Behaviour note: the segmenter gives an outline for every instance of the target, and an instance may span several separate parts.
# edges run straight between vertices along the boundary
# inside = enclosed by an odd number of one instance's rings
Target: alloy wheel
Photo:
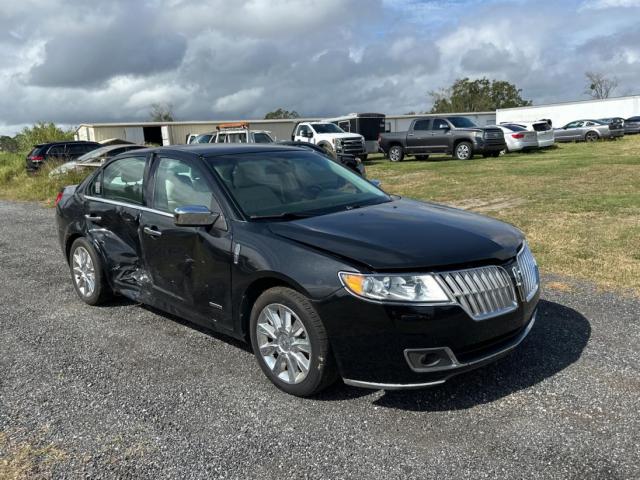
[[[94,293],[96,282],[95,269],[90,255],[86,248],[80,246],[74,251],[73,258],[73,278],[78,290],[83,297],[89,297]]]
[[[469,158],[470,156],[471,150],[470,148],[467,144],[463,143],[456,148],[456,154],[458,158],[464,160]]]
[[[262,359],[274,375],[287,384],[297,384],[305,380],[309,372],[311,357],[311,345],[306,328],[295,312],[285,305],[273,303],[268,305],[261,311],[256,324],[256,336],[260,355]]]
[[[400,160],[400,151],[399,147],[392,147],[389,152],[389,154],[390,160],[396,162]]]

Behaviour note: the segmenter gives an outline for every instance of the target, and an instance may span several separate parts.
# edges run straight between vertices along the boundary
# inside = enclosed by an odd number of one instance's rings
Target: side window
[[[264,133],[255,133],[253,134],[254,138],[254,142],[257,143],[273,143],[272,139],[268,134]]]
[[[446,120],[442,119],[434,119],[433,121],[433,125],[432,129],[435,130],[441,130],[448,129],[449,125]]]
[[[55,145],[51,147],[50,147],[48,151],[47,150],[47,155],[56,156],[63,156],[65,153],[65,146],[63,145]]]
[[[200,168],[195,167],[181,160],[163,157],[159,161],[155,174],[154,183],[153,208],[164,212],[173,213],[177,207],[189,205],[201,205],[211,208],[213,197],[210,187]]]
[[[310,130],[308,126],[306,125],[301,125],[299,128],[298,135],[303,135],[307,134]]]
[[[414,125],[413,130],[420,131],[424,131],[429,130],[429,126],[430,120],[426,119],[422,120],[417,120]]]
[[[143,204],[143,182],[145,163],[145,157],[131,157],[118,160],[109,165],[103,170],[101,187],[103,198],[140,205]]]
[[[226,139],[226,134],[222,133],[219,133],[217,136],[215,144],[216,143],[225,143]]]
[[[72,156],[79,156],[95,149],[95,147],[91,145],[81,144],[69,144],[68,146],[67,153]]]

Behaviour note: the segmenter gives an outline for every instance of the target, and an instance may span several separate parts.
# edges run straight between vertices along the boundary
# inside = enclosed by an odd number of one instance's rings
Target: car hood
[[[362,135],[350,133],[326,133],[324,134],[318,134],[318,136],[333,138],[346,138],[344,139],[351,138],[360,139],[364,138]]]
[[[377,271],[390,270],[418,270],[457,266],[472,263],[502,262],[514,257],[523,240],[523,234],[513,226],[487,217],[440,205],[402,199],[382,204],[299,220],[272,223],[269,228],[275,234],[355,261]]]

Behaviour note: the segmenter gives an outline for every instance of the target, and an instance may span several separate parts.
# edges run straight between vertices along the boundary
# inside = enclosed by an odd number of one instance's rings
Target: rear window
[[[536,131],[547,131],[551,129],[551,126],[546,122],[540,122],[538,123],[534,123],[533,125],[533,129]]]
[[[515,132],[526,131],[527,129],[523,127],[516,125],[503,125],[503,127]]]
[[[39,155],[43,149],[43,147],[38,147],[36,146],[30,151],[28,155],[29,157]]]

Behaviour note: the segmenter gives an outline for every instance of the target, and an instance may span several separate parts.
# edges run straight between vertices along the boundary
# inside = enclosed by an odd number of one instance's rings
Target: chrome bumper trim
[[[471,367],[498,357],[505,354],[514,349],[528,336],[535,322],[537,314],[537,308],[533,314],[529,323],[520,335],[508,346],[498,351],[466,363],[459,363],[450,349],[446,348],[451,356],[455,364],[447,368],[450,373],[446,377],[442,379],[429,382],[412,384],[396,384],[369,382],[343,378],[344,383],[351,386],[363,388],[391,390],[417,389],[440,385],[456,374],[456,370],[467,367]],[[413,371],[421,373],[443,371],[445,371],[445,369],[435,367],[431,369],[427,368]],[[405,352],[405,359],[407,350]]]

